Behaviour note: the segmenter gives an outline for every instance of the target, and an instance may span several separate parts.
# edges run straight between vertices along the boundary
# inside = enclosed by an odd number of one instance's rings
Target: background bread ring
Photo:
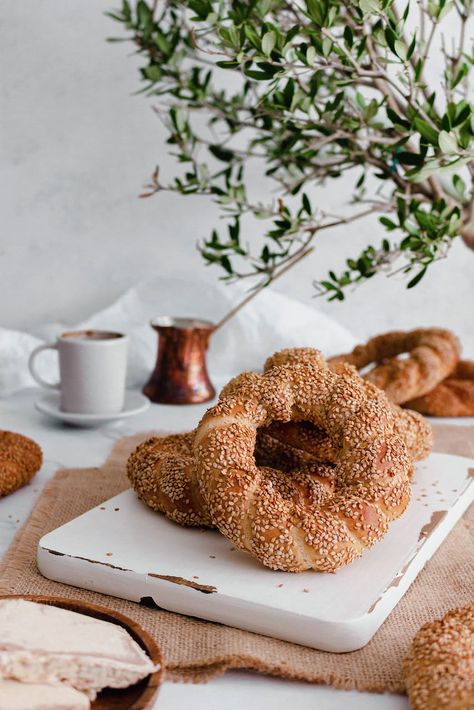
[[[32,440],[20,434],[8,431],[0,431],[0,497],[8,495],[29,482],[41,467],[42,463],[42,452],[40,447]]]
[[[374,367],[364,375],[365,379],[384,390],[391,401],[401,404],[430,392],[454,370],[460,355],[460,344],[455,335],[448,330],[433,328],[423,328],[410,331],[394,331],[371,338],[367,343],[357,346],[352,352],[328,359],[330,363],[348,362],[360,370],[373,363]],[[402,359],[398,356],[407,352],[407,358]]]
[[[440,383],[430,392],[423,396],[407,402],[406,406],[425,415],[440,417],[453,417],[474,416],[474,361],[462,360],[457,365],[451,375]]]
[[[442,619],[425,624],[416,634],[409,652],[404,661],[403,668],[411,710],[471,710],[474,706],[474,603],[466,607],[448,612]]]

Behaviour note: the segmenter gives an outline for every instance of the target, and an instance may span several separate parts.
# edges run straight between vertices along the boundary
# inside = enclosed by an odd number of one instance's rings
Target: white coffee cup
[[[84,331],[66,332],[59,336],[56,343],[41,345],[32,352],[29,361],[29,369],[36,382],[44,387],[60,390],[60,407],[62,411],[85,414],[104,414],[121,412],[124,403],[128,337],[121,333],[97,330],[82,330]],[[48,349],[58,350],[59,358],[60,382],[52,383],[45,381],[36,370],[35,358],[41,352]]]

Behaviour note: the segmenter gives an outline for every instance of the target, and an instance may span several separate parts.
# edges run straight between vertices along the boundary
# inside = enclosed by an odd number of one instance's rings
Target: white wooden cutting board
[[[54,580],[138,602],[153,603],[167,610],[199,617],[316,648],[336,652],[356,650],[367,643],[406,591],[418,573],[474,499],[474,460],[442,454],[434,454],[417,466],[414,480],[412,501],[402,518],[394,522],[385,538],[355,562],[334,574],[307,572],[296,574],[271,571],[243,552],[237,550],[216,531],[179,527],[146,507],[130,489],[41,538],[38,548],[38,566],[43,575]]]

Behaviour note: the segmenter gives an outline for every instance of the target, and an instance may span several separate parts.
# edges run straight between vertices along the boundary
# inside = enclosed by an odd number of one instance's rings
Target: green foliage
[[[225,235],[215,229],[199,246],[205,263],[219,266],[224,280],[252,277],[269,284],[280,272],[309,252],[318,232],[378,212],[380,224],[390,235],[378,247],[370,245],[358,256],[347,260],[347,267],[339,276],[333,271],[315,286],[331,300],[343,300],[346,289],[384,271],[406,273],[410,289],[421,280],[429,266],[446,255],[453,240],[473,220],[474,112],[469,100],[469,82],[474,56],[466,47],[466,24],[473,8],[473,0],[408,0],[401,15],[394,0],[308,0],[302,2],[275,0],[197,0],[124,3],[120,9],[108,14],[122,25],[146,62],[141,70],[144,94],[156,98],[158,111],[169,130],[168,145],[182,169],[174,179],[163,185],[156,172],[143,198],[164,190],[212,197],[229,223]],[[428,85],[425,75],[434,36],[447,12],[457,13],[460,26],[455,52],[445,53],[444,84]],[[346,172],[353,177],[352,212],[348,217],[330,215],[318,201],[318,186],[330,181],[334,184]],[[276,198],[264,204],[253,201],[248,176],[249,165],[258,166]],[[257,254],[240,238],[241,224],[250,217],[263,221],[263,243]],[[409,13],[421,13],[414,22]]]

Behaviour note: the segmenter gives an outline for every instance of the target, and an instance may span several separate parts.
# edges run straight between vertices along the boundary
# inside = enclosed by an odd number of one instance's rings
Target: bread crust
[[[139,445],[129,457],[127,463],[127,474],[132,487],[143,502],[153,509],[164,514],[171,520],[183,526],[193,526],[214,527],[211,516],[200,492],[193,448],[195,431],[162,437],[153,437]],[[300,432],[297,440],[293,446],[285,442],[279,442],[272,432],[262,429],[259,433],[255,454],[258,465],[270,467],[285,472],[311,472],[316,462],[322,462],[323,452],[317,448],[315,438],[310,438],[306,450]],[[332,490],[334,478],[332,469],[328,466],[325,485]]]
[[[435,328],[422,328],[410,331],[394,331],[373,337],[363,345],[358,345],[352,352],[328,359],[330,363],[348,362],[361,370],[374,363],[374,366],[364,376],[366,380],[384,390],[391,401],[399,405],[427,394],[452,373],[460,357],[460,345],[456,336],[450,330]],[[408,354],[406,358],[399,358],[404,353]]]
[[[127,463],[127,474],[133,489],[137,494],[149,507],[164,514],[171,520],[183,526],[198,526],[213,527],[209,513],[201,495],[197,480],[193,448],[194,432],[189,432],[163,437],[153,437],[139,445],[129,457]]]

